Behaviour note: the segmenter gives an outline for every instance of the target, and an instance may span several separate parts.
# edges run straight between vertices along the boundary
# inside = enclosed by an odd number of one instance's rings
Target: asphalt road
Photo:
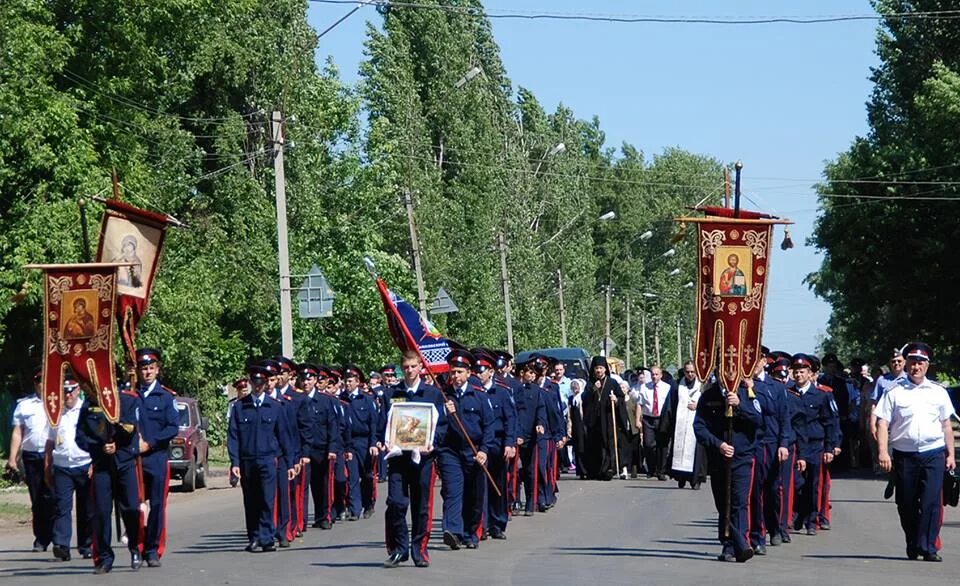
[[[792,544],[768,549],[769,555],[740,564],[718,562],[714,511],[709,490],[678,489],[674,483],[643,479],[606,482],[580,481],[564,476],[558,507],[547,513],[511,521],[507,541],[484,541],[478,550],[449,551],[439,540],[440,498],[436,498],[430,568],[420,569],[409,564],[389,571],[379,567],[386,555],[383,543],[383,505],[385,485],[380,484],[380,503],[372,520],[337,523],[332,531],[309,530],[292,548],[271,553],[245,553],[240,489],[228,489],[222,477],[211,479],[211,488],[191,494],[171,493],[169,503],[168,550],[161,569],[144,568],[134,577],[126,566],[127,552],[118,545],[118,564],[109,576],[93,576],[91,560],[53,561],[50,553],[31,553],[29,527],[0,531],[0,584],[122,584],[134,580],[143,584],[261,584],[279,580],[286,584],[522,584],[617,584],[704,583],[877,584],[938,584],[960,582],[960,511],[947,508],[942,534],[944,563],[907,562],[894,504],[882,499],[883,483],[876,479],[835,479],[833,486],[833,529],[813,537],[794,535]]]

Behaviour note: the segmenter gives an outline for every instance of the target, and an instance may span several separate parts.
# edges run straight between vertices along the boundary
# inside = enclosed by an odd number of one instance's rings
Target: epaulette
[[[139,398],[139,394],[135,391],[128,389],[121,391],[121,394],[125,394],[132,397],[137,398]]]
[[[290,401],[294,400],[289,396],[289,394],[284,394],[279,396],[286,401]]]
[[[349,402],[338,398],[339,402],[343,405],[345,406],[349,406],[350,404]]]
[[[173,390],[161,384],[160,387],[161,388],[169,393],[174,397],[178,396],[176,392]]]
[[[506,382],[499,379],[494,379],[494,385],[500,388],[507,390],[511,390],[511,388]]]
[[[801,395],[800,391],[795,387],[788,387],[787,390],[792,394],[797,397],[800,397]]]
[[[470,387],[471,387],[472,390],[480,392],[485,392],[485,389],[481,386],[471,383]]]
[[[815,386],[817,389],[822,391],[831,393],[833,392],[833,388],[823,384],[817,383]]]

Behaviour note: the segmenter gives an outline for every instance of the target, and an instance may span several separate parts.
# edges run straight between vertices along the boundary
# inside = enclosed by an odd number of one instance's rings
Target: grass
[[[0,502],[0,523],[7,522],[15,522],[20,523],[29,521],[31,517],[31,510],[29,505],[20,503]]]
[[[208,460],[211,466],[229,466],[230,463],[225,444],[220,446],[210,446],[208,453]]]

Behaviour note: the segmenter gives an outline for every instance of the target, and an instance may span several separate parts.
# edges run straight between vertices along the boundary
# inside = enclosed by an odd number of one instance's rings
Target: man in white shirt
[[[950,421],[954,411],[949,395],[942,386],[926,378],[932,351],[929,345],[916,341],[904,347],[903,356],[906,361],[907,379],[885,393],[876,408],[879,464],[883,471],[894,470],[896,482],[896,499],[898,511],[906,542],[907,559],[922,557],[924,561],[941,562],[939,536],[943,515],[941,498],[944,471],[955,469],[953,433]],[[888,450],[888,442],[892,452],[892,460]]]
[[[22,453],[25,481],[28,487],[31,503],[34,537],[33,552],[46,551],[52,539],[52,524],[54,508],[52,493],[44,481],[44,450],[49,431],[49,422],[40,396],[42,392],[42,366],[37,366],[33,372],[34,394],[19,400],[13,414],[9,455],[6,466],[9,471],[16,471],[18,454]]]
[[[55,504],[52,539],[54,557],[62,561],[70,561],[71,523],[74,495],[77,494],[77,549],[84,559],[92,557],[91,543],[92,535],[90,529],[88,509],[89,483],[92,472],[90,455],[79,447],[76,441],[76,431],[82,404],[79,398],[80,384],[68,373],[64,379],[65,407],[57,427],[51,427],[45,449],[45,470],[47,482],[53,489]]]
[[[643,456],[646,470],[647,479],[656,474],[658,480],[666,481],[666,458],[670,435],[660,432],[660,416],[666,406],[666,402],[671,389],[670,385],[662,380],[662,369],[659,365],[651,367],[651,381],[641,386],[640,390],[637,426],[641,431]]]

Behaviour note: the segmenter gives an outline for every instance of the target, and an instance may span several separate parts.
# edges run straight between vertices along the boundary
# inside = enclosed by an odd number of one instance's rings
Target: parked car
[[[177,436],[171,440],[168,453],[171,479],[178,479],[182,481],[181,486],[185,492],[192,492],[197,488],[204,488],[206,484],[206,476],[208,457],[208,443],[206,432],[208,425],[208,420],[200,415],[199,407],[195,399],[186,397],[176,397],[176,404],[180,417],[179,430]]]
[[[516,363],[524,362],[529,359],[529,356],[536,353],[556,359],[564,363],[566,372],[568,377],[572,377],[578,373],[585,373],[589,372],[590,357],[586,350],[582,348],[549,348],[545,349],[530,350],[518,353],[515,359]]]

